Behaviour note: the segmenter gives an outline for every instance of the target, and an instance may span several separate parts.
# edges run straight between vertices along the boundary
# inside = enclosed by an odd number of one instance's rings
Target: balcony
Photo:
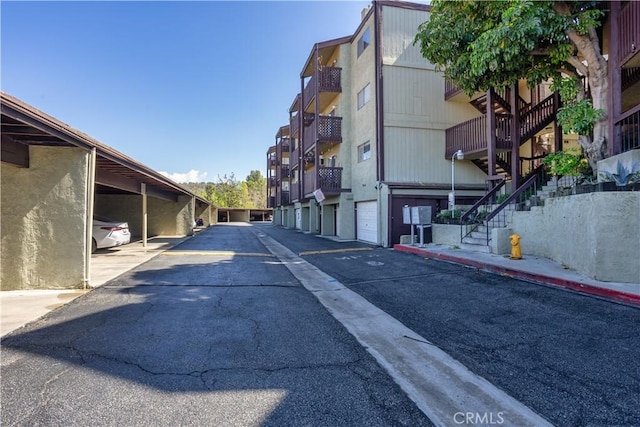
[[[319,116],[318,120],[314,120],[304,131],[304,151],[306,151],[313,147],[316,142],[321,143],[342,143],[342,137],[341,127],[342,123],[342,117],[328,116]]]
[[[268,187],[275,187],[276,185],[276,178],[274,177],[270,177],[267,179]]]
[[[486,155],[488,150],[487,137],[487,117],[484,115],[459,124],[446,130],[446,145],[445,158],[450,159],[455,152],[460,149],[467,155],[480,154]],[[510,117],[507,115],[496,115],[496,150],[511,150],[510,131]]]
[[[279,193],[278,192],[276,199],[277,206],[282,206],[290,204],[290,195],[289,191],[283,191]]]
[[[316,81],[316,75],[312,76],[305,87],[303,93],[303,97],[305,104],[305,110],[314,99],[315,99],[316,89],[318,94],[326,93],[329,94],[341,93],[341,68],[324,66],[319,70],[317,75],[318,79]]]
[[[290,169],[288,163],[287,165],[283,165],[281,168],[277,170],[277,176],[279,182],[280,180],[281,179],[288,179],[290,176]]]
[[[290,165],[291,169],[295,169],[299,164],[300,150],[296,148],[291,152],[290,159]]]
[[[625,152],[640,148],[640,104],[634,108],[624,113],[621,117],[615,124],[615,135],[620,141],[621,152]]]
[[[276,206],[276,197],[272,196],[269,196],[267,200],[267,208],[275,208]]]
[[[300,182],[295,181],[297,182],[292,182],[290,188],[290,203],[298,202],[301,199],[300,190],[301,189]]]
[[[640,15],[640,2],[634,1],[630,1],[621,9],[618,24],[618,28],[620,39],[619,53],[621,64],[625,64],[638,53],[638,49],[640,42],[640,23],[639,19]],[[634,64],[633,66],[639,66]]]
[[[316,171],[315,169],[304,174],[304,194],[305,196],[310,194],[317,189],[321,189],[326,196],[340,194],[342,189],[341,180],[343,167],[320,167],[317,171],[318,182],[316,182]]]

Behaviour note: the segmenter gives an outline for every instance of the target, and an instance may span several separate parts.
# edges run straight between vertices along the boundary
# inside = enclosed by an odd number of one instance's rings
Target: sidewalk
[[[448,245],[436,244],[427,244],[423,247],[396,244],[394,250],[412,253],[426,257],[460,264],[541,284],[558,287],[631,305],[640,307],[640,284],[609,282],[598,281],[579,274],[573,270],[567,269],[551,260],[524,254],[521,260],[512,260],[509,255],[499,255],[454,248]]]
[[[26,290],[0,291],[0,337],[16,329],[39,318],[54,309],[63,305],[101,285],[115,278],[191,237],[186,237],[159,237],[149,239],[146,249],[139,241],[115,248],[99,250],[91,256],[91,285],[89,289],[41,290]]]

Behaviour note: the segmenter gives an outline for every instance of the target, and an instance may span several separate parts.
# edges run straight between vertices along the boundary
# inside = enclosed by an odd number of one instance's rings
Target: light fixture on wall
[[[453,218],[456,216],[454,211],[455,207],[455,186],[454,182],[455,176],[455,159],[462,160],[464,159],[464,154],[462,150],[459,150],[453,154],[451,160],[451,174],[452,172],[451,179],[452,183],[451,184],[451,191],[449,194],[449,210],[451,213]]]

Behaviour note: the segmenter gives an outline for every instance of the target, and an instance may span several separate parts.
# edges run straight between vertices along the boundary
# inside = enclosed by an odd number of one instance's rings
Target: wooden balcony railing
[[[342,121],[342,117],[330,116],[319,116],[318,120],[314,120],[304,131],[304,148],[306,152],[309,149],[317,142],[326,143],[324,142],[341,143],[342,141],[342,134],[341,130]]]
[[[275,187],[276,185],[276,178],[274,177],[269,177],[267,180],[269,188],[270,187]]]
[[[281,156],[285,154],[286,152],[287,156],[290,151],[291,144],[290,143],[290,138],[282,138],[279,144],[277,144],[277,153]]]
[[[520,124],[520,139],[525,141],[531,138],[553,120],[557,111],[556,100],[556,96],[552,94],[539,103],[528,109],[526,111],[521,117]]]
[[[290,123],[290,127],[291,135],[295,137],[296,136],[298,136],[299,126],[299,117],[297,114],[292,117],[291,118]]]
[[[282,206],[290,204],[290,195],[289,191],[283,191],[279,193],[278,193],[276,197],[276,206]]]
[[[275,208],[276,206],[276,197],[274,196],[269,196],[267,200],[267,208]]]
[[[326,92],[341,93],[341,68],[324,66],[319,70],[317,81],[314,75],[307,83],[303,92],[303,97],[305,105],[305,109],[315,97],[317,87],[317,93]]]
[[[487,126],[486,114],[474,119],[464,122],[446,130],[446,158],[450,158],[459,148],[465,153],[473,153],[487,151],[486,124]],[[557,109],[556,98],[553,94],[537,104],[526,109],[520,120],[520,142],[526,141],[553,121]],[[507,114],[496,114],[496,149],[511,150],[511,117]]]
[[[640,104],[635,107],[625,112],[615,124],[615,135],[620,141],[620,147],[621,153],[636,149],[640,149]]]
[[[487,151],[488,147],[487,140],[487,117],[484,115],[459,124],[446,130],[446,144],[445,157],[450,159],[455,152],[460,149],[466,154]],[[496,149],[511,149],[510,134],[510,117],[507,115],[496,115]]]
[[[277,170],[277,175],[278,179],[288,179],[290,176],[290,169],[289,164],[281,166],[282,167]]]
[[[621,60],[621,64],[625,63],[638,52],[640,45],[640,2],[634,1],[629,1],[620,11],[618,30],[620,39],[619,56]]]
[[[455,85],[455,84],[452,80],[446,79],[445,80],[445,95],[444,97],[446,101],[455,95],[462,92],[462,89],[461,89]]]
[[[290,186],[290,203],[293,203],[298,201],[301,200],[301,187],[300,182],[296,181],[297,182],[292,182]]]
[[[296,148],[291,152],[290,159],[290,165],[292,169],[296,168],[299,164],[300,150]]]
[[[314,169],[304,174],[304,194],[307,195],[311,193],[317,189],[321,189],[325,195],[335,195],[340,193],[342,188],[342,184],[341,180],[343,167],[320,167],[318,170],[318,180],[316,183],[316,170]]]

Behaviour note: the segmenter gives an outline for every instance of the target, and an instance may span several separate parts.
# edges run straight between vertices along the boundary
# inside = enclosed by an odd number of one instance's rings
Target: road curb
[[[637,295],[611,289],[596,286],[578,281],[559,278],[537,273],[533,273],[469,259],[448,254],[423,249],[425,248],[410,247],[399,245],[394,245],[394,250],[416,254],[430,258],[469,266],[495,273],[529,281],[540,284],[572,290],[583,294],[595,296],[638,307],[640,307],[640,295]]]

